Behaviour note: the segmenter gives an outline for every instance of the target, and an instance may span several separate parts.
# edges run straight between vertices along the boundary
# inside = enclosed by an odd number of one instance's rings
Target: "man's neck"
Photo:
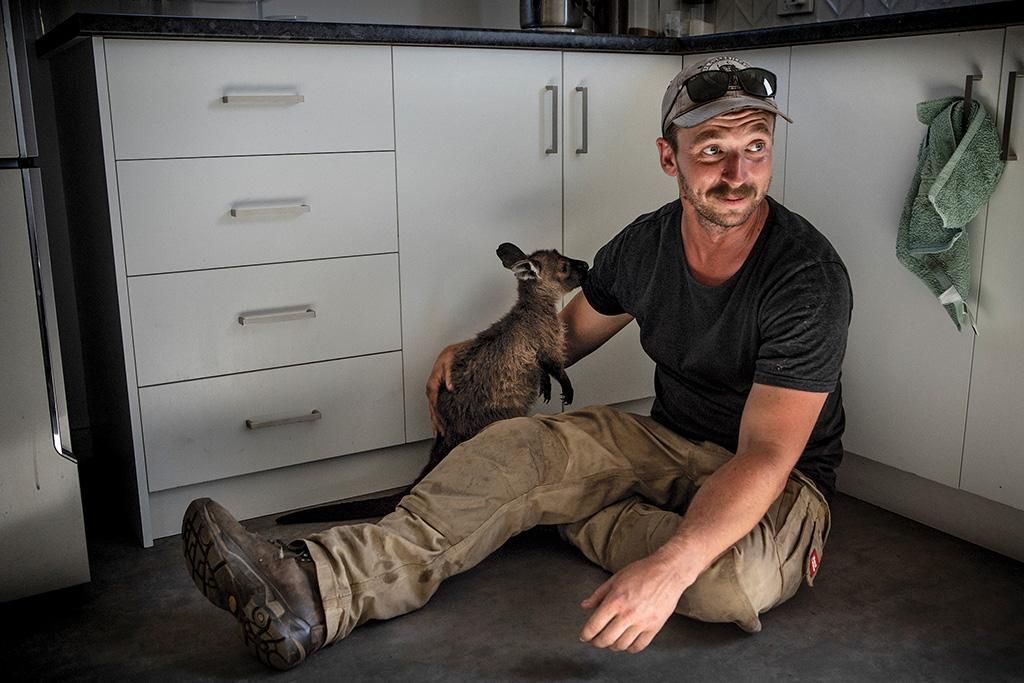
[[[681,230],[685,255],[690,272],[699,283],[708,286],[716,286],[725,282],[740,269],[750,253],[766,222],[769,210],[767,199],[763,200],[747,221],[737,226],[726,227],[713,224],[698,213],[690,203],[683,199],[682,206]]]

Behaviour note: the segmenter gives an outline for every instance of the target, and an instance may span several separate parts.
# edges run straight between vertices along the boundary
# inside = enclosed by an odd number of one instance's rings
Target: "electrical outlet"
[[[814,0],[778,0],[777,9],[777,14],[781,16],[798,14],[813,13],[814,9]]]

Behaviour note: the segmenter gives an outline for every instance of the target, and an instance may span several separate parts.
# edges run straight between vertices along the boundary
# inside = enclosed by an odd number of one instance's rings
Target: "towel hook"
[[[983,78],[982,74],[967,74],[966,79],[964,92],[963,111],[963,127],[965,132],[969,125],[970,121],[970,116],[972,108],[972,101],[973,85],[975,81],[979,81]]]
[[[1017,155],[1010,150],[1010,143],[1011,123],[1013,110],[1015,91],[1015,85],[1017,78],[1024,77],[1024,72],[1014,71],[1010,71],[1007,84],[1006,101],[1006,106],[1004,118],[1004,128],[1003,132],[1000,159],[1004,161],[1013,161],[1017,160]]]

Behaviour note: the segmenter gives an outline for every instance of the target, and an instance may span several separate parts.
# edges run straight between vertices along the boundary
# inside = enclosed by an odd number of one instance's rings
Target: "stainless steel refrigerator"
[[[0,602],[90,581],[78,469],[71,449],[58,333],[39,169],[34,167],[37,151],[25,61],[26,49],[13,22],[8,0],[0,0],[3,18],[0,40]]]

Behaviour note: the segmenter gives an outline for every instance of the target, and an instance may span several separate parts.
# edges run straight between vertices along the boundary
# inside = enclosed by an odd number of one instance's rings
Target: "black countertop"
[[[236,40],[283,42],[369,43],[388,44],[541,49],[611,52],[681,54],[827,42],[993,28],[1024,23],[1024,0],[1006,0],[985,4],[871,17],[679,38],[505,30],[341,23],[304,21],[300,22],[145,15],[80,13],[69,18],[36,41],[38,54],[45,56],[83,38],[94,37]]]

